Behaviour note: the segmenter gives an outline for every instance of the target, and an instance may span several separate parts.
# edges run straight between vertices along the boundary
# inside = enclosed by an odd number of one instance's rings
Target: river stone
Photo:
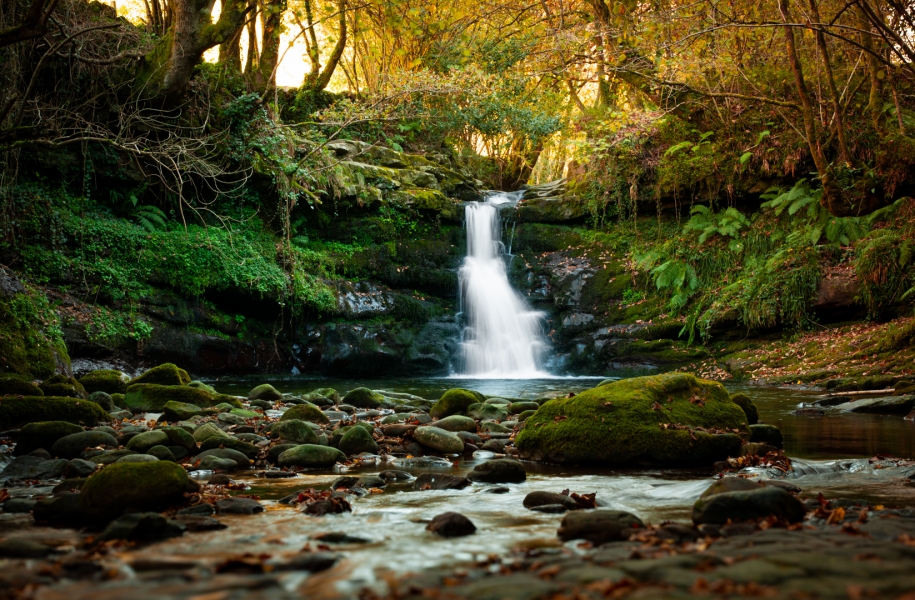
[[[145,463],[156,462],[160,460],[155,456],[147,454],[131,454],[123,457],[117,460],[115,464],[128,463]]]
[[[281,420],[297,420],[323,424],[329,424],[329,419],[316,405],[309,403],[306,403],[294,406],[283,413]]]
[[[87,448],[93,448],[99,446],[104,446],[108,448],[118,448],[118,442],[114,437],[107,433],[99,431],[82,431],[82,432],[70,434],[59,439],[53,444],[50,450],[51,454],[57,457],[70,459],[79,457],[82,452]]]
[[[496,483],[520,483],[526,481],[526,473],[522,464],[516,460],[508,459],[493,459],[481,464],[477,465],[468,476],[473,482]]]
[[[161,510],[169,505],[180,501],[189,481],[188,477],[184,469],[175,463],[164,461],[158,461],[150,463],[115,464],[105,467],[88,478],[79,495],[79,503],[81,510],[100,519],[109,520],[115,518],[128,509],[141,510]]]
[[[758,410],[748,395],[744,393],[738,393],[731,395],[731,400],[743,410],[747,418],[748,423],[751,425],[757,424],[759,419]]]
[[[499,454],[504,453],[505,446],[505,442],[495,439],[489,439],[481,445],[479,449],[492,452]]]
[[[250,459],[255,459],[260,452],[260,448],[255,445],[233,437],[228,437],[224,438],[218,437],[212,437],[200,444],[200,450],[204,451],[222,448],[235,450],[243,454]]]
[[[297,419],[288,419],[277,422],[270,430],[270,434],[272,437],[290,441],[299,444],[317,444],[318,440],[316,433],[305,421]]]
[[[201,459],[196,465],[196,468],[203,471],[232,471],[238,468],[238,464],[234,460],[227,458],[223,458],[213,455],[207,455]]]
[[[106,465],[115,463],[121,458],[125,456],[136,454],[136,452],[125,449],[119,450],[111,450],[86,458],[91,462],[102,465]]]
[[[332,407],[336,404],[332,399],[313,392],[302,395],[300,399],[320,407]]]
[[[199,468],[200,461],[209,456],[214,456],[218,458],[231,460],[236,463],[236,468],[240,469],[249,467],[252,461],[244,454],[236,450],[228,448],[218,448],[206,450],[194,457],[193,464]]]
[[[462,489],[470,485],[471,481],[466,477],[444,474],[439,474],[425,473],[418,476],[414,482],[413,489],[418,491],[433,490]]]
[[[267,453],[267,460],[272,463],[277,463],[279,458],[285,451],[300,445],[295,443],[287,443],[285,444],[278,444],[271,447]],[[324,445],[322,444],[316,444],[319,445]]]
[[[230,437],[227,433],[211,422],[202,425],[196,429],[193,434],[193,438],[198,442],[203,442],[212,437],[219,437],[226,438]]]
[[[509,433],[512,431],[508,427],[492,421],[487,421],[482,423],[480,428],[482,432],[497,433]]]
[[[244,425],[246,421],[244,417],[227,412],[222,412],[217,415],[217,420],[222,423],[230,425]]]
[[[177,422],[189,420],[195,416],[204,415],[204,410],[198,406],[191,404],[173,401],[169,401],[163,407],[163,416],[162,420],[170,422]]]
[[[201,407],[210,407],[217,403],[226,402],[236,408],[242,406],[239,401],[228,396],[214,395],[204,390],[192,388],[184,385],[163,385],[142,383],[140,384],[132,384],[128,387],[124,402],[125,407],[135,411],[162,411],[167,403],[171,401],[195,405]]]
[[[749,427],[751,435],[750,442],[762,443],[781,448],[783,447],[783,437],[780,429],[774,426],[766,424],[754,424]]]
[[[164,431],[158,430],[153,430],[138,434],[130,439],[126,446],[127,449],[140,453],[144,453],[154,446],[169,444],[169,437]]]
[[[344,403],[357,408],[370,409],[379,408],[382,404],[384,400],[383,396],[365,387],[360,387],[349,392],[341,399]]]
[[[81,384],[76,380],[67,376],[58,374],[51,377],[44,381],[38,386],[43,392],[45,396],[52,396],[78,398],[88,398],[88,394]]]
[[[168,426],[157,429],[163,432],[168,436],[169,443],[164,445],[175,447],[176,446],[182,448],[192,454],[197,452],[197,443],[192,434],[182,427],[174,426]]]
[[[33,508],[32,513],[35,521],[40,523],[45,522],[55,525],[71,527],[81,527],[90,516],[81,508],[81,494],[77,492],[61,492],[52,497],[39,500]]]
[[[539,406],[536,402],[530,401],[523,401],[521,402],[512,402],[509,407],[510,412],[517,415],[529,410],[534,411],[538,410]]]
[[[468,416],[478,420],[489,420],[500,421],[508,419],[510,414],[508,410],[507,406],[491,404],[477,404],[470,407],[467,411]]]
[[[722,383],[699,379],[688,373],[665,373],[657,375],[620,380],[585,391],[571,398],[558,398],[545,403],[528,420],[514,442],[522,457],[534,460],[563,463],[631,466],[637,464],[668,466],[710,464],[738,454],[742,440],[737,433],[711,434],[704,430],[713,429],[741,432],[749,432],[744,411],[731,400]]]
[[[76,424],[93,426],[105,422],[110,422],[110,415],[96,403],[87,400],[67,397],[29,396],[20,397],[5,397],[0,404],[0,431],[23,427],[30,423],[54,421],[65,421]]]
[[[13,454],[17,456],[25,455],[39,448],[49,450],[57,440],[65,436],[83,432],[83,428],[75,424],[63,421],[46,421],[27,424],[21,428]]]
[[[159,460],[165,460],[175,462],[177,462],[176,457],[168,447],[162,445],[158,445],[151,448],[147,451],[147,454],[156,458]]]
[[[455,512],[446,512],[433,518],[427,526],[426,529],[431,532],[444,537],[454,537],[470,535],[476,532],[476,526],[465,516]]]
[[[319,388],[311,392],[311,393],[319,395],[329,399],[335,404],[339,404],[341,401],[341,397],[338,391],[332,388]]]
[[[192,381],[186,370],[181,369],[172,363],[165,363],[150,369],[128,382],[128,386],[135,384],[143,383],[172,386],[185,386]]]
[[[283,395],[274,387],[270,384],[261,384],[251,390],[248,395],[248,400],[260,400],[277,401],[283,399]]]
[[[109,523],[98,539],[102,541],[115,540],[125,540],[139,542],[152,542],[182,536],[185,531],[185,526],[177,521],[169,519],[155,512],[125,514]]]
[[[21,456],[13,459],[0,473],[0,481],[4,481],[8,479],[50,479],[60,477],[63,473],[68,463],[67,459],[48,459],[37,456]]]
[[[110,395],[103,391],[96,391],[89,394],[88,399],[89,401],[94,402],[100,406],[105,410],[109,412],[114,409],[114,403]]]
[[[365,428],[356,426],[349,429],[342,437],[339,441],[338,448],[341,452],[347,456],[357,455],[366,452],[373,454],[377,454],[379,448],[377,443],[369,432]]]
[[[42,390],[30,380],[24,376],[12,373],[2,373],[0,376],[0,397],[5,396],[43,396],[44,394]]]
[[[96,470],[98,466],[97,464],[88,460],[76,458],[69,461],[65,468],[63,474],[65,478],[72,479],[85,478],[93,474]]]
[[[455,434],[437,427],[431,426],[422,426],[413,431],[414,439],[424,446],[443,453],[450,454],[454,454],[463,452],[464,442]]]
[[[479,393],[464,389],[458,388],[447,390],[438,401],[432,407],[429,412],[433,418],[442,419],[449,416],[463,413],[473,404],[480,403],[485,400]]]
[[[544,491],[535,491],[526,495],[523,501],[523,506],[529,509],[550,505],[559,505],[564,507],[568,510],[576,510],[581,508],[577,502],[568,495]]]
[[[263,512],[265,508],[260,503],[253,499],[247,498],[225,498],[218,500],[216,505],[217,511],[221,514],[244,514],[248,515]]]
[[[482,438],[478,435],[474,433],[465,431],[459,431],[455,432],[458,437],[462,439],[465,443],[467,442],[478,445],[482,444]]]
[[[284,467],[289,466],[312,467],[329,467],[339,462],[344,462],[347,458],[341,451],[334,448],[309,444],[302,444],[294,447],[286,451],[279,456],[278,461],[279,466]]]
[[[433,422],[433,426],[452,432],[477,432],[477,423],[471,418],[459,415],[452,415],[438,421]]]
[[[573,511],[564,516],[557,534],[562,541],[568,541],[578,539],[584,539],[598,545],[614,541],[627,540],[634,531],[645,526],[643,522],[636,516],[624,511],[603,509],[588,511]]]
[[[482,404],[490,404],[494,405],[507,406],[511,404],[511,401],[505,398],[497,397],[493,397],[485,400]]]
[[[774,516],[795,524],[803,520],[806,510],[802,502],[780,487],[753,484],[758,488],[714,493],[707,496],[703,495],[694,505],[692,515],[693,522],[698,525],[707,523],[714,524],[723,524],[729,521],[741,521],[754,520]]]

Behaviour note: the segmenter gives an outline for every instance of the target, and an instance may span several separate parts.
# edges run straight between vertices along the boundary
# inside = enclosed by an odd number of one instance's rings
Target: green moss
[[[273,401],[280,400],[284,397],[275,387],[270,384],[261,384],[252,389],[249,393],[248,398],[250,400],[264,400]]]
[[[298,420],[324,424],[328,424],[329,420],[319,407],[309,403],[297,405],[292,407],[282,414],[281,421],[288,420]]]
[[[361,387],[348,392],[343,398],[343,403],[359,408],[365,408],[369,409],[381,407],[384,397],[367,388]]]
[[[741,407],[747,418],[748,423],[751,425],[757,424],[759,419],[758,410],[748,395],[743,393],[738,393],[731,395],[731,401]]]
[[[27,424],[53,420],[93,426],[102,422],[109,422],[112,418],[97,404],[87,400],[62,397],[31,396],[9,397],[0,399],[0,430],[13,429]]]
[[[53,376],[38,385],[41,389],[45,396],[52,396],[82,398],[88,398],[88,394],[82,385],[76,380],[70,377],[58,374]]]
[[[139,510],[160,510],[180,501],[188,485],[188,477],[184,469],[175,463],[164,461],[146,463],[121,463],[109,465],[91,476],[83,486],[80,495],[80,509],[87,514],[106,520],[114,519],[128,509]]]
[[[526,421],[524,430],[517,436],[516,445],[522,455],[536,460],[613,465],[653,464],[668,465],[714,462],[738,450],[742,440],[732,432],[748,432],[748,425],[743,411],[732,401],[721,383],[701,380],[690,374],[669,373],[661,375],[620,380],[584,392],[572,398],[555,399],[545,403]],[[729,431],[731,435],[712,435],[698,428]]]
[[[204,414],[203,409],[196,405],[172,401],[167,401],[163,407],[163,419],[170,422],[175,422],[188,420],[196,416]]]
[[[0,372],[10,372],[36,378],[48,377],[63,367],[69,368],[70,361],[64,341],[59,318],[40,289],[24,284],[23,291],[10,297],[0,296]]]
[[[430,411],[430,415],[434,418],[440,419],[451,415],[464,413],[471,405],[484,402],[485,398],[477,392],[459,388],[456,388],[446,391]]]
[[[234,438],[228,436],[224,437],[216,436],[211,436],[200,444],[200,452],[221,448],[226,448],[240,452],[250,459],[254,459],[258,456],[260,449],[253,444]]]
[[[287,450],[280,455],[277,462],[279,466],[284,467],[294,466],[315,468],[324,467],[330,467],[339,462],[345,462],[346,456],[339,450],[331,447],[308,444],[304,444],[293,447]]]
[[[23,455],[39,448],[50,449],[57,440],[69,435],[82,432],[83,428],[78,425],[64,421],[45,421],[43,422],[35,422],[24,425],[21,429],[14,453],[16,455]]]
[[[339,393],[335,389],[331,388],[321,388],[314,390],[310,393],[316,394],[331,400],[333,404],[337,404],[341,402],[341,397]]]
[[[124,404],[127,408],[135,410],[162,411],[168,402],[175,402],[194,405],[200,407],[210,407],[222,403],[228,403],[234,408],[241,408],[241,402],[237,399],[229,396],[219,395],[213,395],[208,392],[183,385],[161,385],[148,383],[130,384],[125,395]]]
[[[129,382],[127,386],[132,386],[136,384],[154,384],[164,386],[173,386],[186,385],[191,382],[191,378],[185,370],[181,369],[172,363],[165,363],[148,370]]]
[[[374,454],[378,452],[378,446],[369,431],[361,427],[352,427],[345,433],[339,441],[338,446],[339,450],[348,456],[359,454],[364,452],[368,452]]]
[[[23,376],[12,374],[0,375],[0,396],[40,396],[44,395],[43,391],[36,385]]]
[[[186,385],[189,387],[196,389],[200,389],[208,392],[212,394],[216,394],[218,393],[215,388],[203,382],[199,381],[192,381]]]
[[[88,373],[79,379],[79,383],[90,393],[100,391],[110,394],[123,394],[126,392],[128,379],[124,374],[116,370],[95,370]]]
[[[271,437],[277,438],[298,444],[318,444],[318,439],[316,434],[312,427],[306,422],[298,419],[288,419],[277,422],[270,430]]]

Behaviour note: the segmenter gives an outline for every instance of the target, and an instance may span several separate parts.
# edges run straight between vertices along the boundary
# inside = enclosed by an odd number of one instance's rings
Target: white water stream
[[[467,320],[462,342],[465,376],[484,378],[511,378],[516,379],[537,378],[547,376],[541,369],[541,358],[547,347],[541,328],[542,313],[533,310],[509,282],[503,257],[506,253],[501,237],[500,205],[517,202],[521,193],[500,193],[489,196],[483,203],[469,203],[465,210],[467,241],[467,255],[459,273],[461,311],[465,313]]]

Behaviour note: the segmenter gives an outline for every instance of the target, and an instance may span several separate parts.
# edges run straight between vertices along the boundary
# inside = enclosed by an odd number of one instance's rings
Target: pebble
[[[434,517],[427,526],[426,530],[444,537],[456,537],[470,535],[476,532],[476,526],[465,516],[459,513],[453,512],[447,512]]]

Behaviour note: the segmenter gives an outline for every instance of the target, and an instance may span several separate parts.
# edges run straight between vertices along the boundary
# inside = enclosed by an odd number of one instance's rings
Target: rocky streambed
[[[831,460],[797,458],[799,426],[813,421],[790,413],[813,392],[782,390],[777,408],[770,389],[734,395],[720,385],[679,374],[619,381],[487,382],[448,389],[451,380],[369,387],[284,382],[256,385],[194,382],[175,365],[162,365],[132,380],[111,371],[34,383],[7,377],[0,384],[0,425],[4,446],[0,461],[0,596],[14,598],[101,597],[387,597],[548,598],[556,595],[606,597],[676,597],[682,595],[837,597],[901,597],[915,587],[915,486],[915,464],[881,455]],[[903,429],[884,440],[904,452],[912,440]],[[870,454],[871,447],[852,439],[838,455]],[[833,436],[821,429],[826,445],[843,435]]]

